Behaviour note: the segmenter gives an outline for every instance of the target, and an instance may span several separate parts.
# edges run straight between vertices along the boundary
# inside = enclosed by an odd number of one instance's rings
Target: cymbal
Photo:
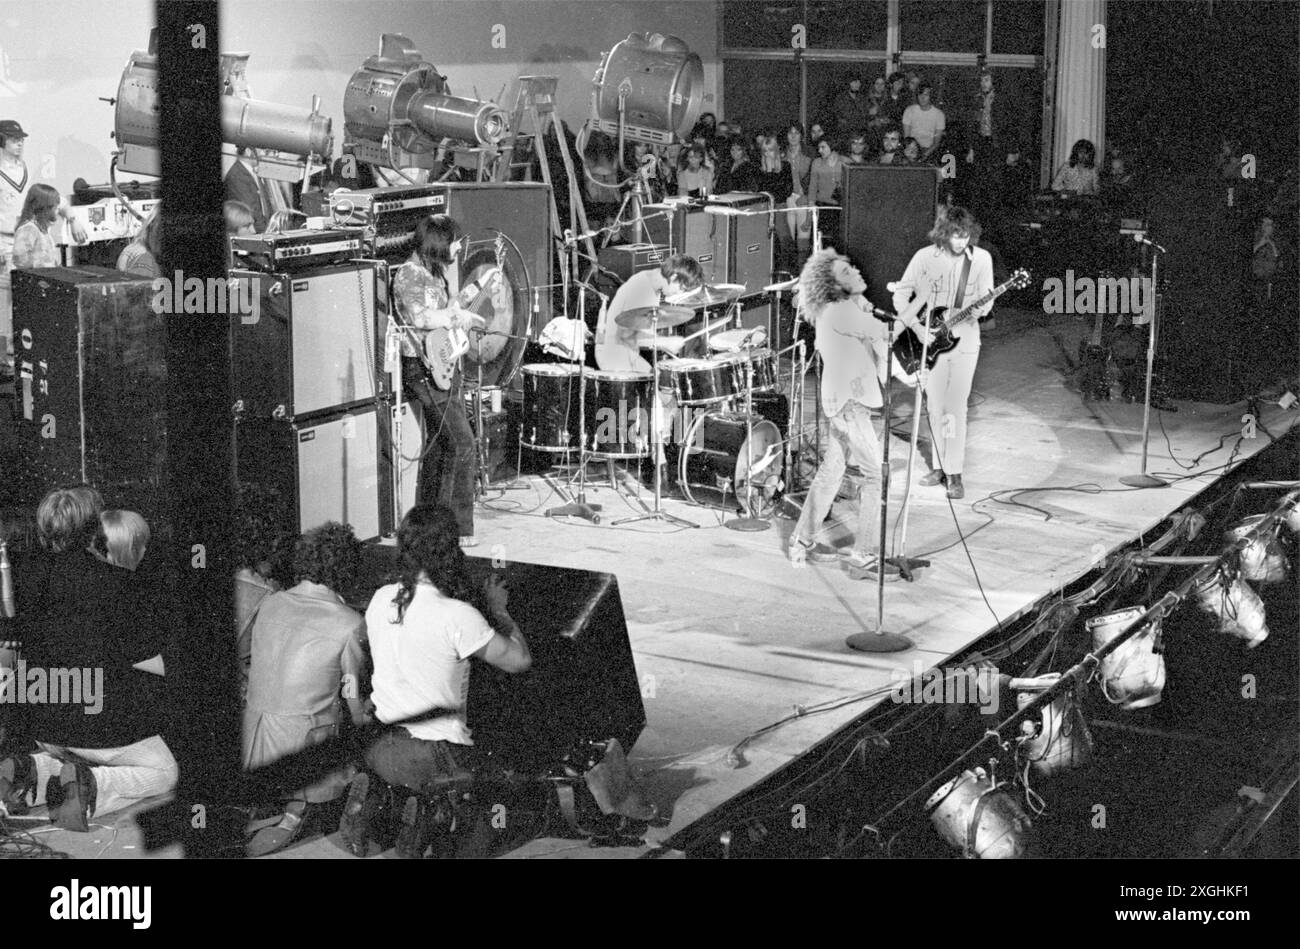
[[[763,288],[763,292],[781,292],[797,288],[800,279],[796,277],[783,282],[774,283]]]
[[[671,301],[673,305],[697,308],[728,304],[738,299],[744,294],[746,287],[740,284],[720,284],[716,285],[704,285],[697,289],[676,296]]]
[[[695,315],[693,309],[679,306],[653,306],[630,309],[615,316],[615,323],[621,327],[642,330],[667,329],[689,322]]]

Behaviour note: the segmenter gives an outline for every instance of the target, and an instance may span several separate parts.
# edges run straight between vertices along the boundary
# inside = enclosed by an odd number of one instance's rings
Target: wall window
[[[986,3],[982,0],[901,0],[899,13],[901,46],[905,55],[908,50],[944,52],[984,53],[986,28]]]
[[[810,49],[844,49],[885,50],[887,41],[888,4],[882,0],[809,0],[807,13],[808,45]]]

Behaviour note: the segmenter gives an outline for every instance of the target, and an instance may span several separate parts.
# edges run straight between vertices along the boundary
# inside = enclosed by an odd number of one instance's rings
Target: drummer
[[[653,334],[648,331],[621,327],[615,321],[617,316],[628,310],[658,306],[664,303],[665,298],[694,290],[703,283],[703,271],[696,259],[687,255],[675,254],[665,259],[659,268],[637,272],[622,285],[600,317],[596,330],[595,347],[597,366],[603,371],[627,371],[649,373],[652,369],[651,362],[641,355],[640,349],[655,346],[663,353],[672,356],[679,355],[685,340],[669,333]]]
[[[652,373],[652,363],[642,356],[640,349],[658,348],[661,354],[675,357],[681,353],[686,339],[669,333],[654,334],[649,331],[622,327],[615,322],[618,315],[629,310],[662,305],[665,298],[696,289],[703,284],[703,271],[696,259],[687,255],[675,254],[666,258],[658,268],[637,272],[621,286],[598,320],[595,338],[595,355],[599,370]],[[677,407],[675,400],[667,390],[657,389],[660,409],[658,432],[665,441],[670,438]]]

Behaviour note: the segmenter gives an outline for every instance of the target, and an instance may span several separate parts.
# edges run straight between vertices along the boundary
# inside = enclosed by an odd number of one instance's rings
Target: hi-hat
[[[728,304],[738,299],[745,293],[746,287],[740,284],[719,284],[715,285],[704,285],[697,289],[678,295],[671,300],[672,305],[698,308]]]
[[[615,316],[615,323],[621,327],[639,330],[651,330],[672,328],[690,321],[695,317],[693,309],[680,306],[653,306],[630,309]]]

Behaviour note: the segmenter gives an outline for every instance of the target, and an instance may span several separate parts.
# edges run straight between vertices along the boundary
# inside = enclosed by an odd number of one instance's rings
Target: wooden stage
[[[630,756],[665,821],[646,835],[649,846],[659,844],[804,752],[885,697],[895,671],[932,667],[1087,571],[1101,556],[1161,522],[1215,480],[1241,434],[1244,402],[1229,406],[1177,402],[1178,413],[1153,413],[1150,471],[1175,480],[1165,489],[1126,489],[1117,479],[1140,470],[1142,404],[1086,403],[1069,387],[1066,359],[1091,328],[1081,320],[999,310],[1000,329],[987,333],[971,404],[965,499],[950,504],[941,488],[913,486],[906,553],[932,560],[913,582],[888,582],[885,594],[885,628],[912,638],[914,650],[886,655],[861,654],[845,648],[845,636],[875,629],[877,584],[851,579],[838,564],[792,568],[783,551],[794,521],[780,518],[764,533],[742,533],[723,528],[724,512],[669,500],[665,509],[702,525],[697,531],[651,522],[615,527],[608,522],[641,509],[608,487],[591,489],[589,500],[604,504],[601,524],[546,518],[542,512],[562,502],[541,479],[529,478],[529,490],[506,492],[476,513],[482,555],[616,574],[646,706],[647,726]],[[108,849],[116,856],[139,854],[138,831],[126,816],[114,828],[86,835],[45,832],[42,840],[85,857]],[[649,848],[591,849],[583,841],[540,839],[513,852],[515,857],[635,858]],[[1297,421],[1297,408],[1284,409],[1264,402],[1257,437],[1241,439],[1238,458],[1252,455]],[[799,718],[747,744],[739,768],[727,762],[734,744],[797,709],[842,702],[836,709]],[[277,855],[286,858],[347,857],[334,839],[316,837]],[[896,515],[905,485],[906,444],[895,439],[891,518]],[[841,543],[854,502],[839,501],[834,509]],[[994,501],[991,494],[1033,488],[1017,500],[1033,509]],[[1207,451],[1197,474],[1179,467]],[[918,459],[912,483],[928,470]]]

